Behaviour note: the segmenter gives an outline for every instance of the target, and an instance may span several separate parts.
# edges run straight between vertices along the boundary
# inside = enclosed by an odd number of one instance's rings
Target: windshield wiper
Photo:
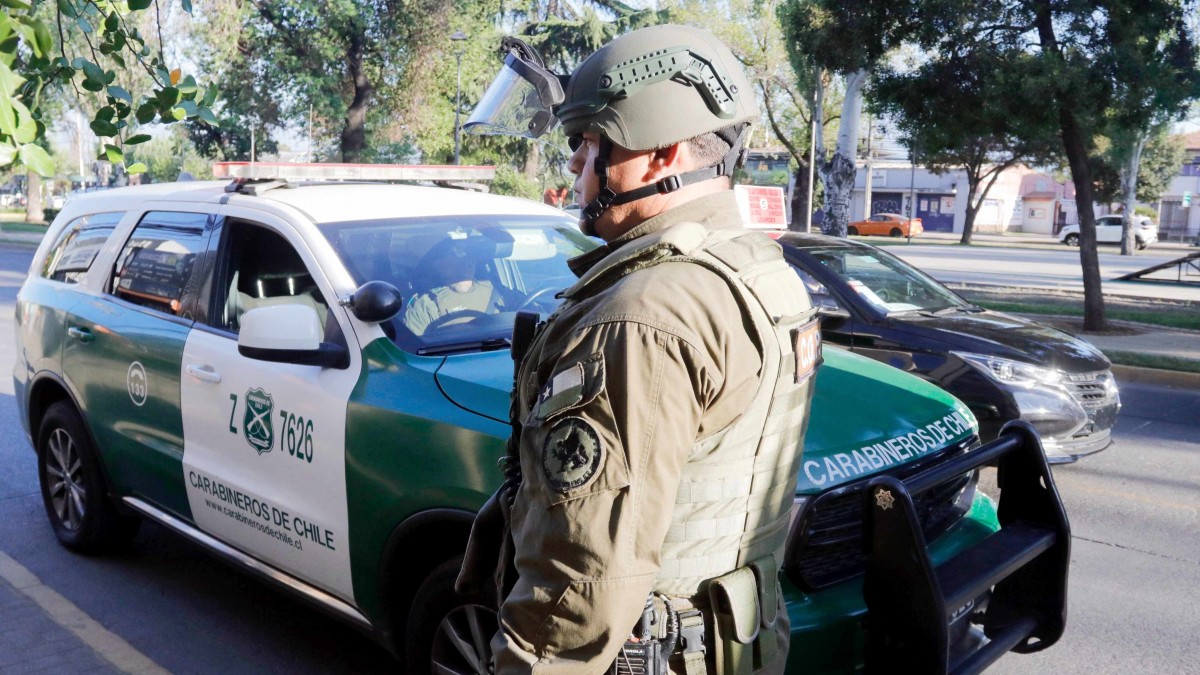
[[[428,355],[434,356],[465,352],[484,351],[492,351],[511,347],[511,340],[507,337],[496,337],[462,342],[441,344],[418,349],[416,353],[423,356]]]

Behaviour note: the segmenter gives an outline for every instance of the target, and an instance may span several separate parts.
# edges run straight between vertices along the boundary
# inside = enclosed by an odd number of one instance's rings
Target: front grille
[[[1110,371],[1101,371],[1090,373],[1065,373],[1064,384],[1074,399],[1087,410],[1104,406],[1114,401],[1117,395],[1116,388],[1113,383],[1113,377]]]
[[[805,507],[793,525],[786,553],[785,570],[796,585],[804,591],[817,591],[862,574],[865,568],[862,528],[863,518],[863,495],[869,478],[834,488],[818,495]],[[970,472],[941,483],[914,497],[914,505],[927,542],[932,541],[943,534],[963,517],[973,501],[977,472]],[[918,473],[928,467],[963,453],[978,442],[972,441],[941,452],[935,456],[883,473],[902,480]]]

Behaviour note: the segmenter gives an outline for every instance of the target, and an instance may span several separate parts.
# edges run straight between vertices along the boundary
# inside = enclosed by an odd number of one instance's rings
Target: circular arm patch
[[[550,485],[557,491],[565,493],[582,487],[594,478],[604,461],[604,452],[597,432],[587,421],[577,417],[566,417],[555,423],[545,437],[542,452],[542,469]]]

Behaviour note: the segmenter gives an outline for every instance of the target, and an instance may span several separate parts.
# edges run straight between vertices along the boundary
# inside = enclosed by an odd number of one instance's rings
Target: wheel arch
[[[469,510],[453,508],[435,508],[419,512],[405,519],[394,528],[386,543],[378,573],[383,623],[380,627],[387,646],[394,651],[399,647],[399,655],[403,655],[403,646],[396,643],[405,635],[409,609],[420,585],[434,568],[465,551],[475,513]]]
[[[42,421],[48,409],[54,404],[62,400],[68,400],[82,416],[82,409],[75,396],[66,383],[61,377],[53,373],[46,372],[38,375],[30,385],[27,400],[27,422],[31,441],[35,451]],[[85,417],[85,427],[88,427]]]

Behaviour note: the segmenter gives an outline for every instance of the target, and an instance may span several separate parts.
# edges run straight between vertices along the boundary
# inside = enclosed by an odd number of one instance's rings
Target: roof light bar
[[[316,180],[387,181],[489,181],[495,178],[495,166],[412,165],[325,163],[246,162],[217,162],[212,165],[214,178],[235,178],[251,180],[276,180],[293,181]]]

